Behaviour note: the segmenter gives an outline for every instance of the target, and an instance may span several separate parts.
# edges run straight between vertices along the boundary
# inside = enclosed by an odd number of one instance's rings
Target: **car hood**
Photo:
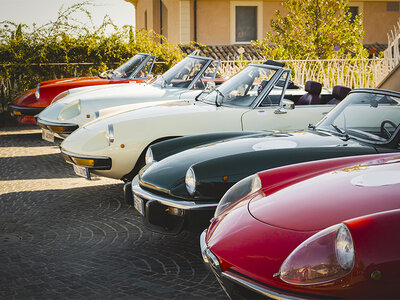
[[[357,141],[344,141],[336,135],[315,131],[296,131],[291,133],[279,132],[265,132],[231,139],[193,148],[168,157],[148,167],[141,175],[141,182],[145,185],[155,187],[180,197],[188,197],[184,184],[185,175],[189,167],[193,167],[199,187],[203,195],[209,194],[210,197],[219,197],[232,185],[241,179],[256,172],[293,163],[340,156],[370,153],[377,153],[373,148],[360,145]],[[225,176],[229,177],[227,181],[222,181]],[[215,184],[221,184],[220,190]],[[210,191],[217,194],[211,195]]]
[[[64,104],[68,104],[78,99],[82,102],[108,102],[115,103],[120,100],[133,100],[140,98],[146,99],[151,98],[161,98],[165,96],[167,89],[162,89],[156,86],[140,83],[131,83],[129,84],[105,85],[82,87],[70,90],[70,95],[66,96],[55,103]]]
[[[73,78],[69,78],[57,79],[45,81],[40,82],[40,86],[42,87],[44,86],[55,85],[71,83],[80,82],[90,82],[105,81],[109,81],[106,79],[102,79],[98,77],[75,77]]]
[[[89,130],[95,129],[97,127],[102,127],[103,123],[108,124],[112,123],[115,127],[122,126],[133,126],[136,120],[145,119],[153,119],[158,117],[173,118],[179,118],[180,115],[185,114],[195,114],[210,113],[214,112],[219,113],[224,110],[211,105],[200,102],[196,102],[189,100],[169,100],[171,101],[159,102],[151,102],[155,105],[146,105],[139,107],[136,105],[132,105],[120,106],[121,110],[119,109],[102,110],[103,117],[86,124],[83,126]],[[187,125],[189,126],[193,125],[193,123]]]
[[[400,155],[399,157],[380,161],[370,162],[336,170],[301,181],[264,197],[255,198],[249,202],[249,212],[256,219],[267,224],[285,229],[301,231],[310,231],[319,230],[341,222],[361,216],[400,208],[400,200],[399,196],[400,188]]]

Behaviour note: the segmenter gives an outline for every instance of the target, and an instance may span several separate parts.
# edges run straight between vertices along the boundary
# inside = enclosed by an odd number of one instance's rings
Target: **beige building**
[[[270,30],[270,20],[274,18],[276,9],[284,12],[283,2],[270,0],[147,0],[125,0],[134,4],[136,11],[136,28],[152,29],[168,38],[169,42],[176,43],[185,43],[193,41],[208,45],[247,44],[252,40],[262,39],[266,32]],[[387,43],[387,33],[398,21],[400,16],[399,1],[367,1],[349,2],[351,13],[362,13],[365,33],[363,44]]]

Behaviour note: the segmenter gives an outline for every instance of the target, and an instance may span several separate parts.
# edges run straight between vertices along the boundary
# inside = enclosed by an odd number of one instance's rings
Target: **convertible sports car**
[[[121,85],[81,88],[74,90],[70,90],[58,96],[57,102],[49,106],[38,115],[37,122],[42,127],[43,133],[43,138],[50,141],[54,140],[54,134],[63,139],[76,129],[98,117],[99,110],[111,107],[122,106],[130,104],[137,108],[139,103],[148,106],[153,104],[158,101],[168,101],[182,99],[194,99],[206,86],[206,82],[221,82],[225,79],[215,79],[218,70],[219,62],[215,62],[210,58],[199,56],[189,55],[161,76],[151,84],[137,84]]]
[[[34,116],[38,114],[48,106],[50,105],[52,101],[56,101],[55,97],[64,91],[75,88],[82,87],[109,84],[114,84],[134,82],[142,82],[148,79],[156,58],[156,56],[144,53],[139,53],[114,71],[108,73],[99,77],[89,77],[67,78],[40,82],[35,89],[30,90],[18,97],[8,106],[8,110],[16,117],[20,123],[36,123]]]
[[[177,233],[184,229],[195,231],[206,227],[223,194],[234,184],[246,177],[260,171],[291,164],[329,158],[400,151],[400,93],[374,89],[359,89],[353,91],[315,126],[310,125],[308,130],[288,132],[275,131],[214,133],[180,138],[156,144],[150,147],[146,155],[147,166],[140,171],[137,183],[132,184],[132,188],[127,184],[125,190],[126,201],[134,205],[143,216],[145,224],[152,230],[167,233]]]
[[[116,115],[103,117],[82,127],[69,136],[61,145],[61,150],[67,162],[73,163],[78,174],[89,177],[89,172],[104,176],[130,181],[145,164],[145,154],[149,145],[159,141],[187,135],[220,131],[240,131],[258,129],[287,129],[304,128],[311,122],[317,121],[334,106],[326,104],[316,105],[299,105],[294,109],[293,101],[299,101],[305,98],[320,98],[321,84],[314,82],[308,83],[306,89],[315,95],[310,96],[305,90],[289,81],[291,69],[283,69],[283,65],[275,62],[270,62],[263,64],[252,64],[218,87],[207,94],[200,95],[196,101],[180,101],[127,111]],[[333,96],[325,91],[321,98],[324,104]]]
[[[209,228],[200,236],[202,258],[208,264],[227,294],[233,299],[241,297],[255,299],[261,295],[276,299],[343,299],[347,298],[366,299],[397,299],[400,293],[400,237],[398,233],[400,226],[400,154],[349,157],[312,162],[277,168],[250,176],[237,183],[223,196]]]

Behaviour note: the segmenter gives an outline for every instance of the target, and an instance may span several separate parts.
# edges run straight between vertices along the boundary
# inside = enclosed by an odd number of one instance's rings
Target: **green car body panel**
[[[146,186],[152,186],[161,191],[167,192],[169,195],[180,199],[202,201],[218,201],[228,188],[243,178],[260,171],[291,164],[323,159],[356,155],[372,154],[395,151],[387,148],[376,147],[354,140],[347,140],[332,134],[312,130],[289,133],[279,132],[268,132],[250,133],[246,135],[238,133],[236,139],[231,132],[231,139],[224,137],[219,140],[215,139],[209,143],[206,138],[208,135],[185,137],[159,143],[151,147],[154,158],[157,162],[142,170],[139,176],[140,182]],[[197,184],[196,192],[193,197],[188,194],[185,185],[185,176],[189,166],[195,170]],[[182,151],[188,143],[185,139],[191,139],[193,148]],[[260,148],[264,146],[268,148],[264,150],[257,149],[258,144]],[[165,153],[173,154],[165,158]],[[284,148],[280,148],[278,144],[282,144]],[[272,144],[276,144],[275,149]],[[228,179],[224,180],[225,175]]]

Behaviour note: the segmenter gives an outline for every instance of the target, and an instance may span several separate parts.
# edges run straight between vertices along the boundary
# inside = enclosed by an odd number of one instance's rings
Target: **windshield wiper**
[[[330,124],[337,132],[343,135],[345,135],[343,136],[347,139],[346,140],[350,139],[349,135],[343,130],[341,129],[336,125],[332,123],[333,124]]]

